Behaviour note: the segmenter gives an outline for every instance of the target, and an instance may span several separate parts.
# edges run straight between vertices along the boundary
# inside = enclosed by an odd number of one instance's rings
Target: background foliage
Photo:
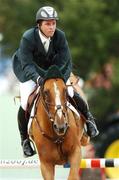
[[[7,53],[11,56],[16,49],[18,48],[20,39],[23,32],[27,29],[36,25],[35,22],[35,15],[37,10],[42,6],[46,5],[50,5],[56,8],[59,14],[60,19],[58,22],[58,27],[65,31],[70,47],[73,60],[74,67],[73,71],[77,74],[81,76],[85,81],[89,79],[92,72],[100,71],[100,70],[105,63],[111,60],[115,61],[114,62],[115,70],[114,77],[113,88],[108,92],[104,90],[98,90],[95,98],[95,92],[90,100],[92,110],[96,115],[100,117],[112,109],[117,109],[118,107],[119,71],[118,73],[119,65],[118,61],[119,49],[119,13],[118,9],[119,5],[119,1],[117,0],[111,1],[113,0],[104,1],[106,0],[67,0],[69,1],[59,0],[56,1],[52,0],[47,1],[45,0],[33,0],[35,1],[27,0],[0,0],[0,31],[4,37],[2,44],[7,47],[5,53]],[[103,108],[100,107],[104,104]]]

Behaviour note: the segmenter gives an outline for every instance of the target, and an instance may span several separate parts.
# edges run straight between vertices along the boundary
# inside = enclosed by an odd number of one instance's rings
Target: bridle
[[[39,104],[41,102],[47,115],[49,120],[50,120],[52,124],[52,128],[53,130],[53,126],[54,120],[56,116],[58,110],[61,110],[64,117],[65,117],[65,116],[67,112],[67,116],[68,118],[67,107],[67,101],[65,101],[63,105],[56,105],[51,103],[47,101],[46,100],[43,94],[44,94],[44,90],[42,86],[40,89],[40,96],[39,96],[37,104]],[[64,140],[64,138],[66,134],[65,132],[65,134],[61,136],[55,135],[52,137],[48,135],[47,136],[47,132],[44,132],[40,125],[39,121],[38,120],[37,116],[36,114],[34,118],[42,135],[51,141],[56,144],[62,144]],[[55,112],[53,113],[50,112],[49,107],[50,106],[55,107]],[[68,119],[68,128],[69,126],[69,117]],[[64,107],[66,110],[66,112],[63,111]],[[37,106],[36,107],[37,109]]]
[[[57,113],[58,110],[61,110],[63,115],[65,115],[65,112],[63,111],[63,107],[67,108],[66,104],[67,106],[67,102],[64,103],[64,105],[56,105],[49,102],[44,99],[41,100],[41,101],[48,116],[50,121],[53,122]],[[49,110],[49,106],[55,107],[55,112],[53,113],[52,114]]]

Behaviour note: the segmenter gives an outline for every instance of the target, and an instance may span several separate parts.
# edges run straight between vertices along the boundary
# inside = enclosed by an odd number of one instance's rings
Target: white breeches
[[[34,90],[36,86],[36,83],[34,81],[30,80],[28,81],[27,81],[23,83],[20,82],[20,90],[21,102],[21,106],[25,111],[27,106],[27,101],[29,96]]]
[[[29,95],[33,92],[36,86],[36,83],[34,81],[30,80],[28,81],[27,81],[23,83],[20,82],[20,90],[21,102],[21,106],[25,111],[27,107],[27,103]],[[70,85],[70,81],[69,78],[66,84],[70,86],[67,87],[69,88],[67,88],[69,96],[72,97],[73,97],[74,93],[73,87],[71,85],[70,87],[71,83]]]

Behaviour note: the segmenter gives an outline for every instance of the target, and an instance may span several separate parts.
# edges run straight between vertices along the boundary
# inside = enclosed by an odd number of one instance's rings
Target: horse
[[[84,126],[85,122],[83,118],[77,115],[71,110],[70,105],[71,105],[68,101],[67,91],[67,87],[62,77],[56,74],[59,70],[59,69],[55,67],[55,72],[53,76],[52,70],[54,67],[48,71],[48,75],[43,84],[40,88],[36,102],[35,114],[33,118],[30,131],[31,131],[31,136],[36,146],[37,151],[40,161],[40,169],[44,180],[54,180],[55,170],[55,165],[63,165],[68,162],[70,163],[70,171],[68,176],[68,180],[79,180],[79,168],[81,160],[81,145],[86,145],[87,143],[84,134]]]

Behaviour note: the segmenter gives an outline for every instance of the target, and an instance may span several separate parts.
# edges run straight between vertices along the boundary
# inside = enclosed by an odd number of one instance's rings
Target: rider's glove
[[[68,95],[72,98],[74,95],[74,90],[71,84],[69,78],[66,83],[67,87]]]

